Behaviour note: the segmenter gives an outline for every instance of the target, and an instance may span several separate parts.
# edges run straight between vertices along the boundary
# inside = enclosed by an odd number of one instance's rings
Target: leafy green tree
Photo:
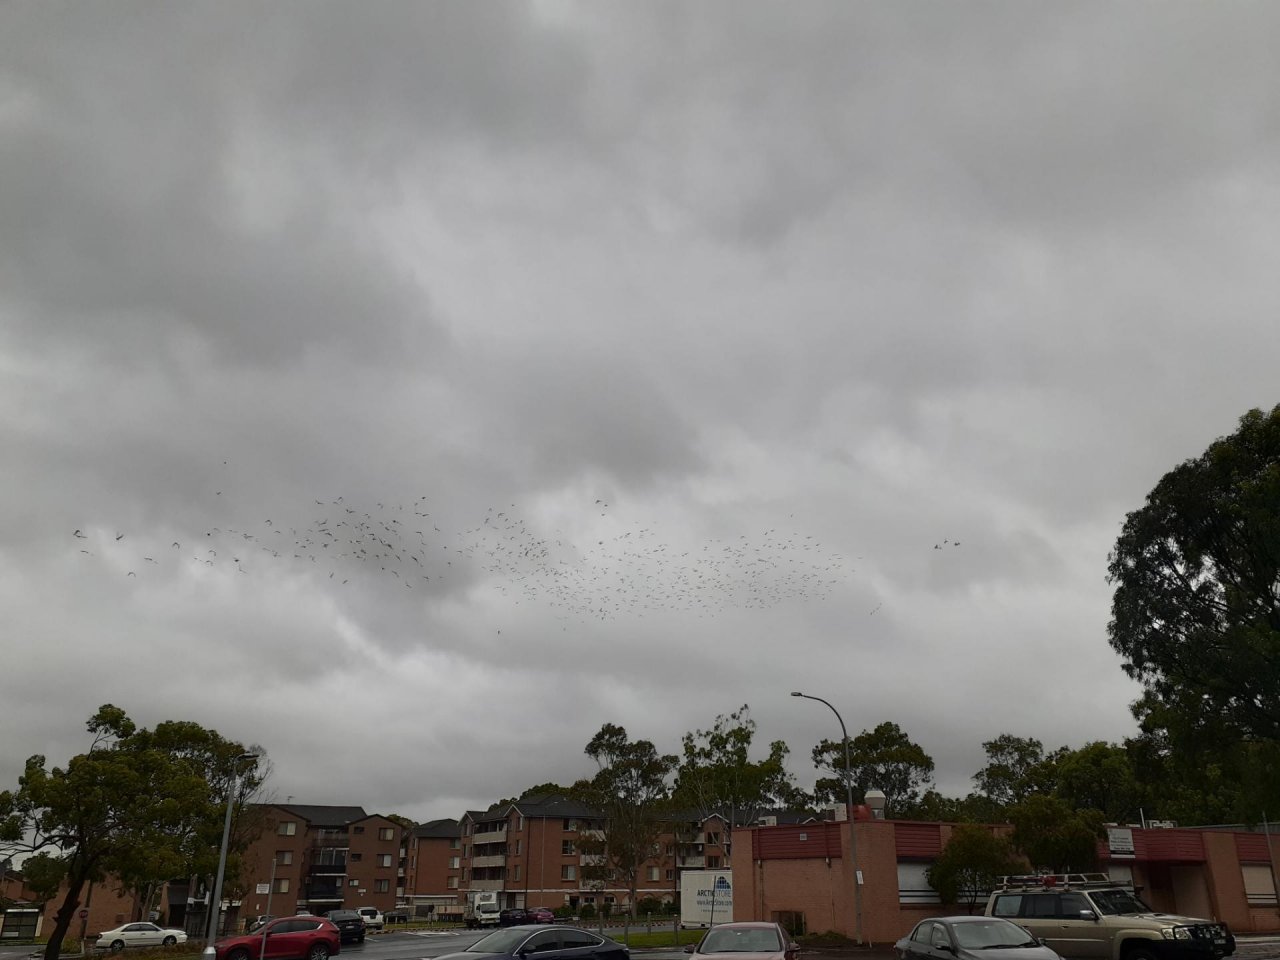
[[[1142,801],[1142,791],[1135,775],[1131,758],[1125,747],[1098,741],[1086,745],[1065,755],[1057,765],[1058,782],[1057,795],[1076,809],[1097,809],[1111,822],[1132,822],[1138,819]]]
[[[979,792],[1000,807],[1021,803],[1034,793],[1054,793],[1057,781],[1057,762],[1069,751],[1065,746],[1046,756],[1041,741],[1005,733],[982,744],[988,759],[987,764],[974,775],[973,779]]]
[[[893,722],[883,722],[870,731],[865,731],[850,740],[849,759],[855,804],[862,801],[867,790],[877,787],[886,796],[885,815],[891,817],[919,802],[922,788],[931,783],[934,764],[932,758]],[[845,754],[843,741],[824,740],[812,749],[812,758],[816,768],[834,773],[834,778],[820,778],[815,785],[815,799],[842,802],[845,798],[844,780]]]
[[[669,780],[678,763],[677,756],[659,754],[652,742],[645,740],[630,741],[624,727],[605,723],[583,751],[597,762],[598,770],[593,778],[576,783],[569,795],[602,814],[604,818],[598,838],[580,835],[579,844],[587,855],[598,853],[605,862],[598,868],[600,876],[588,876],[583,879],[600,880],[616,877],[626,884],[634,911],[639,874],[663,830],[670,808]]]
[[[931,887],[938,892],[943,902],[965,905],[967,913],[972,914],[977,903],[996,886],[1000,877],[1021,871],[1022,864],[1008,839],[994,835],[988,828],[975,824],[960,824],[953,829],[950,839],[937,860],[929,867],[926,876]]]
[[[87,752],[73,757],[64,768],[46,769],[44,756],[29,757],[17,789],[0,792],[0,844],[33,854],[24,864],[24,872],[35,891],[51,899],[65,883],[66,890],[45,949],[46,960],[56,960],[87,883],[115,876],[123,886],[137,889],[154,879],[205,872],[219,849],[226,791],[243,747],[197,725],[183,722],[162,723],[152,730],[137,727],[120,708],[105,704],[86,724],[93,739]],[[258,780],[252,771],[243,778],[245,789],[255,789]]]
[[[674,806],[695,809],[703,819],[718,813],[726,818],[725,843],[730,846],[734,826],[754,823],[762,810],[773,807],[789,807],[799,799],[805,800],[784,766],[789,749],[783,741],[773,741],[764,760],[752,761],[749,756],[757,724],[749,717],[749,707],[745,704],[733,713],[718,716],[711,729],[687,733],[683,739],[683,758],[678,770],[673,797]]]
[[[898,819],[963,823],[991,823],[1003,820],[1003,810],[984,795],[971,793],[965,797],[948,797],[931,788],[925,791],[918,801],[897,811],[895,815]]]
[[[1074,809],[1065,800],[1037,793],[1007,810],[1008,816],[1014,826],[1013,845],[1027,857],[1033,869],[1054,872],[1087,871],[1097,865],[1097,842],[1105,836],[1103,815],[1096,810]]]
[[[1148,495],[1144,506],[1128,515],[1109,560],[1109,580],[1115,587],[1109,631],[1110,643],[1124,659],[1125,673],[1142,683],[1146,693],[1136,710],[1165,727],[1177,746],[1219,745],[1226,740],[1280,742],[1280,404],[1267,413],[1254,409],[1244,415],[1235,434],[1215,440],[1204,453],[1168,471]]]

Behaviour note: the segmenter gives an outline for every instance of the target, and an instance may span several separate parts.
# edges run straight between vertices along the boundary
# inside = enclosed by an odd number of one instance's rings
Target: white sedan
[[[162,928],[151,922],[134,922],[100,933],[94,947],[115,952],[128,947],[168,946],[185,942],[187,938],[186,931],[174,928]]]

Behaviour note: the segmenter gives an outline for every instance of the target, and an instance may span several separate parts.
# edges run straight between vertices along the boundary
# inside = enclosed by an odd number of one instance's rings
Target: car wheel
[[[249,960],[249,952],[243,948],[237,948],[229,953],[226,960]]]
[[[163,940],[163,946],[172,946],[176,945],[177,941],[175,936],[169,935],[171,936],[166,936]]]
[[[360,943],[364,943],[365,941],[365,934],[362,934],[358,937],[357,942]]]
[[[110,949],[113,953],[122,951],[126,944],[121,940],[117,939],[110,944]]]
[[[307,960],[328,960],[329,954],[329,950],[326,944],[322,943],[314,943],[309,949],[307,955]]]

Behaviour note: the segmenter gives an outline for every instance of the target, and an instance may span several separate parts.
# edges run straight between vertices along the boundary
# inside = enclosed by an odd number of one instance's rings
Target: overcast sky
[[[681,735],[749,703],[760,743],[786,739],[799,783],[812,787],[811,746],[840,730],[823,705],[787,697],[796,688],[834,702],[853,734],[892,719],[935,758],[940,790],[967,793],[985,741],[1005,732],[1073,746],[1132,735],[1134,687],[1107,643],[1106,559],[1123,520],[1165,472],[1277,397],[1280,218],[1280,10],[1270,4],[780,3],[28,3],[0,7],[0,784],[12,788],[30,753],[61,763],[88,746],[84,721],[109,701],[143,724],[189,718],[270,752],[275,796],[424,818],[456,816],[544,781],[569,782],[593,771],[583,745],[607,721],[676,753]]]

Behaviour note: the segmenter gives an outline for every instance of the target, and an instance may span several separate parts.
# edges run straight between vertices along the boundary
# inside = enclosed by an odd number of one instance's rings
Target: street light
[[[849,740],[844,722],[838,710],[825,699],[795,691],[790,696],[815,700],[824,704],[835,714],[840,725],[845,757],[845,770],[844,777],[846,789],[847,815],[849,824],[850,844],[849,852],[853,867],[853,894],[855,914],[855,943],[860,946],[863,944],[862,906],[859,880],[851,771]]]
[[[260,754],[246,753],[238,755],[233,761],[231,777],[227,792],[226,811],[218,865],[212,896],[210,914],[207,928],[206,945],[202,953],[203,960],[214,960],[217,951],[213,947],[220,910],[221,897],[235,794],[239,783],[239,764],[244,761],[258,759]]]

